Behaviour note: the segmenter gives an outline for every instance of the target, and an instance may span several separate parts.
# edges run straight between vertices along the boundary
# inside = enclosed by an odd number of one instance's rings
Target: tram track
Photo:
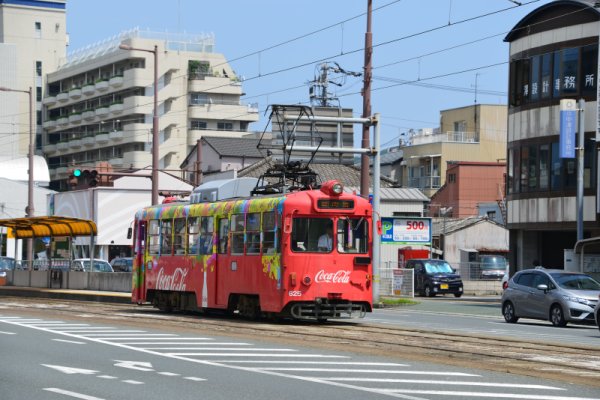
[[[132,305],[45,299],[41,305],[39,300],[20,297],[3,297],[0,313],[9,310],[20,310],[43,316],[51,309],[54,317],[89,320],[92,316],[95,322],[120,321],[131,325],[243,337],[249,337],[305,346],[309,343],[316,347],[398,358],[403,358],[532,376],[600,387],[600,346],[587,346],[490,336],[479,334],[466,336],[448,331],[432,332],[421,329],[383,326],[372,324],[345,322],[334,322],[323,324],[296,322],[249,321],[221,316],[207,316],[196,314],[166,314],[149,307]]]

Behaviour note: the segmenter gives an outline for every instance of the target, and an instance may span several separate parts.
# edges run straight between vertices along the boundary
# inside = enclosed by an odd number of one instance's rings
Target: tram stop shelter
[[[40,217],[5,219],[0,220],[0,226],[8,228],[7,238],[15,239],[15,254],[17,269],[34,270],[56,270],[59,276],[61,271],[70,269],[73,256],[71,250],[74,237],[83,236],[90,236],[90,259],[94,257],[93,253],[95,238],[97,234],[97,227],[94,221],[69,217],[53,216],[40,216]],[[18,260],[18,240],[26,240],[41,238],[48,242],[43,251],[34,251],[34,259],[30,260],[26,259]]]

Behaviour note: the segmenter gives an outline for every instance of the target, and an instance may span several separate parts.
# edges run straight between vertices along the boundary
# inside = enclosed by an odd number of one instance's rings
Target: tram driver
[[[333,229],[331,224],[328,224],[326,227],[325,233],[319,237],[317,244],[318,250],[321,251],[329,252],[332,250],[333,234]]]

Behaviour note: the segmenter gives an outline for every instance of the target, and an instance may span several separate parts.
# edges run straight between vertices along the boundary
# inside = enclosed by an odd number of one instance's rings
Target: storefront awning
[[[94,221],[69,217],[51,216],[45,216],[41,217],[6,219],[0,220],[0,226],[6,227],[10,229],[7,237],[21,239],[28,238],[41,237],[88,236],[97,234],[97,227]]]

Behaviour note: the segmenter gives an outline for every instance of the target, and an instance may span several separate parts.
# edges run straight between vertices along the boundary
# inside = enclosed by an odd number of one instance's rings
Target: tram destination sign
[[[381,244],[431,244],[432,237],[431,224],[431,218],[423,218],[419,217],[415,218],[395,218],[381,217],[382,229]]]

